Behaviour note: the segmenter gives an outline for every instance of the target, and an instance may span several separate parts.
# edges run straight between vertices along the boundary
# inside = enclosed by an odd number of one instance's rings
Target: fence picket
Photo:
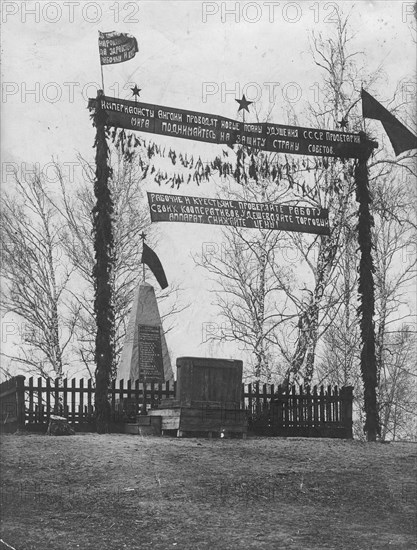
[[[90,377],[87,382],[87,412],[88,416],[91,416],[93,414],[92,397],[93,390],[92,387],[92,380]]]
[[[51,405],[51,386],[50,379],[49,377],[46,381],[46,421],[49,422],[50,411]]]
[[[73,378],[71,381],[71,390],[70,388],[71,396],[71,410],[72,422],[75,423],[76,421],[76,380]]]
[[[320,388],[320,392],[319,407],[320,411],[319,416],[320,420],[320,424],[324,424],[326,422],[325,413],[325,402],[324,389],[323,384]]]
[[[84,415],[84,380],[80,378],[79,383],[79,399],[78,414],[79,422],[81,422]]]
[[[36,421],[34,415],[34,390],[33,377],[29,377],[29,411],[30,409],[29,417],[29,421]]]
[[[288,389],[283,392],[284,396],[283,396],[284,416],[284,427],[288,429],[289,427],[290,429],[290,416],[289,412],[290,406],[290,395]]]
[[[42,389],[42,378],[40,377],[38,378],[37,393],[37,399],[38,409],[37,422],[39,423],[43,423],[43,416],[42,418],[43,412]]]
[[[338,392],[338,388],[336,385],[334,389],[333,400],[333,404],[332,402],[333,408],[333,421],[335,422],[339,422],[339,417],[340,419],[339,412],[339,408],[340,402]]]
[[[326,396],[327,397],[325,405],[326,405],[326,419],[327,423],[331,423],[332,421],[332,409],[331,405],[332,391],[330,384],[327,389]]]
[[[297,398],[298,400],[298,422],[297,426],[301,426],[300,427],[304,426],[304,402],[303,387],[301,384],[299,387],[299,394]]]
[[[283,386],[279,385],[277,391],[277,396],[275,404],[275,406],[277,409],[277,413],[276,415],[278,424],[283,425],[284,423],[284,414],[283,412],[285,404],[283,398],[283,394],[282,387]]]
[[[260,393],[259,386],[259,382],[258,380],[255,384],[255,396],[256,408],[255,406],[256,413],[257,413],[261,412]]]
[[[263,397],[263,404],[262,408],[265,409],[267,408],[268,404],[268,399],[267,386],[265,383],[263,386],[263,393],[262,391]]]
[[[315,385],[313,389],[313,416],[315,420],[314,423],[314,427],[318,428],[320,424],[319,413],[319,398],[317,390],[317,385]]]
[[[310,386],[307,386],[306,391],[307,414],[307,426],[312,426],[313,422],[313,401],[310,390]]]
[[[60,405],[59,392],[59,378],[56,378],[54,382],[54,405],[53,409],[54,413],[59,415],[62,413]]]
[[[295,386],[293,386],[292,389],[292,414],[293,412],[292,424],[293,428],[297,427],[298,423],[298,412],[296,390]]]
[[[68,392],[68,381],[66,377],[63,381],[63,412],[64,416],[68,417]]]

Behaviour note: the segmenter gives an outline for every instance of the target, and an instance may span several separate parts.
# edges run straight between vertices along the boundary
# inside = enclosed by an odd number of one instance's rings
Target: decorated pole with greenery
[[[95,262],[93,273],[95,292],[94,308],[97,330],[96,334],[95,357],[96,368],[95,375],[96,381],[95,396],[96,418],[96,428],[98,433],[107,432],[110,419],[110,405],[108,401],[108,390],[110,384],[115,351],[114,338],[115,331],[112,282],[114,263],[113,220],[113,203],[109,186],[111,171],[109,163],[109,150],[107,141],[106,114],[101,107],[99,99],[104,93],[99,89],[92,116],[93,123],[96,128],[96,136],[94,146],[96,150],[95,160],[96,166],[94,189],[96,204],[92,211],[93,222]]]
[[[364,406],[365,418],[364,431],[368,441],[375,441],[380,433],[380,427],[377,394],[377,388],[378,382],[375,343],[375,329],[374,320],[375,304],[374,265],[372,255],[372,229],[374,222],[372,214],[370,210],[371,196],[369,185],[367,161],[373,149],[367,149],[363,156],[358,159],[355,170],[356,192],[356,199],[359,204],[358,229],[358,240],[360,253],[359,274],[359,287],[360,305],[358,309],[360,317],[360,324],[362,344],[361,357],[361,370],[364,392]]]

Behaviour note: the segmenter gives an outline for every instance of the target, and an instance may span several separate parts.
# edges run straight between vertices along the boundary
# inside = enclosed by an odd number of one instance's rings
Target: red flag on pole
[[[369,93],[362,89],[361,93],[362,103],[362,113],[364,118],[370,118],[380,120],[385,130],[397,156],[406,151],[417,148],[417,137],[393,115],[374,98]]]
[[[138,51],[138,46],[136,38],[126,33],[119,33],[114,31],[110,32],[99,32],[99,48],[101,65],[107,65],[125,62],[133,58]]]

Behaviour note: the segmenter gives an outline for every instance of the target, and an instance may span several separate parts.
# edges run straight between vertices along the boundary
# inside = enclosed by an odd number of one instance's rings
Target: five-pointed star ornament
[[[348,122],[347,117],[342,117],[342,119],[337,123],[339,124],[341,128],[346,128],[348,126]]]
[[[136,84],[135,85],[132,89],[131,87],[131,89],[134,97],[139,97],[139,96],[141,89],[138,88]]]
[[[252,101],[248,101],[245,97],[245,96],[243,93],[242,99],[235,99],[235,101],[239,103],[239,107],[238,112],[243,109],[249,112],[248,106],[253,103]]]
[[[144,242],[146,238],[146,235],[143,231],[140,235],[140,237]]]

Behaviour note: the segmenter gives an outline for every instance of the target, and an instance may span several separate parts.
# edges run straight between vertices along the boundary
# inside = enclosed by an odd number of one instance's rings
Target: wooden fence
[[[253,384],[242,384],[242,397],[240,406],[246,411],[249,431],[262,435],[336,437],[352,438],[352,387],[345,387],[340,390],[336,387],[292,388],[287,392],[280,386]],[[94,430],[94,382],[90,379],[54,380],[41,378],[25,380],[24,376],[18,376],[0,385],[2,430],[13,431],[17,428],[38,431],[45,431],[51,414],[64,415],[78,431]],[[109,391],[109,400],[111,405],[113,430],[118,431],[122,423],[135,420],[136,415],[159,406],[162,399],[175,398],[176,382],[163,384],[134,382],[113,381]]]
[[[29,378],[28,385],[24,385],[26,410],[25,416],[26,424],[33,428],[43,429],[48,424],[50,415],[54,414],[66,417],[70,423],[74,425],[76,429],[86,431],[94,428],[94,383],[92,379],[55,380],[39,378],[36,380]],[[151,408],[156,408],[163,398],[174,397],[175,393],[176,382],[162,384],[150,383],[144,384],[138,381],[126,383],[122,381],[112,381],[109,391],[109,399],[111,407],[111,421],[116,432],[119,428],[118,424],[134,420],[137,414],[143,413]]]
[[[352,413],[353,387],[349,386],[340,388],[328,386],[327,388],[314,386],[312,390],[308,387],[304,388],[300,386],[297,390],[294,386],[287,392],[279,385],[275,391],[273,386],[264,385],[261,389],[257,383],[253,388],[250,383],[244,396],[248,413],[249,428],[256,433],[264,435],[285,436],[318,437],[352,438]]]

